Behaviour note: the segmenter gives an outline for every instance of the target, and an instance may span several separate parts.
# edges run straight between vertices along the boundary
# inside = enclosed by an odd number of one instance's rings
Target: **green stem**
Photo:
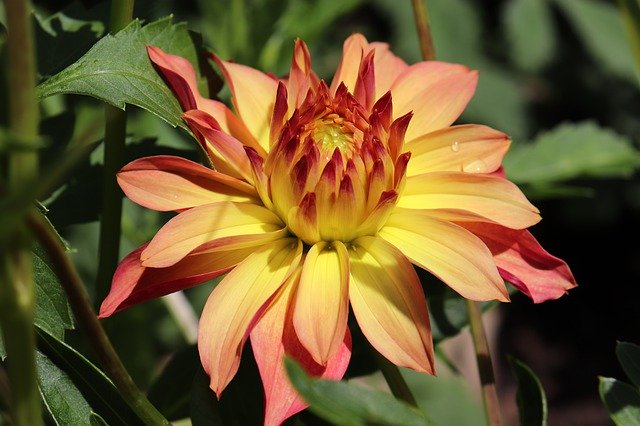
[[[485,413],[488,425],[493,426],[501,425],[501,420],[499,402],[496,389],[495,379],[489,347],[483,325],[479,303],[471,300],[466,300],[471,332],[475,350],[481,385]]]
[[[422,58],[425,60],[435,60],[435,50],[431,33],[426,5],[423,3],[427,0],[412,0],[412,4],[415,22],[417,30],[421,52]]]
[[[0,322],[7,355],[8,373],[12,394],[12,418],[15,425],[43,425],[35,364],[35,334],[33,324],[35,313],[35,299],[32,262],[29,237],[21,224],[8,240],[7,253],[0,266],[1,271],[0,296],[3,300],[0,315]],[[34,47],[30,13],[31,8],[29,0],[6,0],[5,11],[8,36],[7,43],[7,85],[9,89],[9,119],[10,133],[19,142],[27,144],[26,148],[9,153],[8,188],[15,191],[27,182],[35,182],[38,170],[38,156],[36,151],[28,146],[35,146],[38,136],[39,113],[35,93],[36,72]]]
[[[126,131],[126,112],[111,105],[105,105],[104,171],[103,180],[102,213],[100,224],[99,262],[98,267],[96,289],[96,303],[100,303],[108,294],[112,276],[118,264],[121,227],[122,203],[122,194],[115,177],[118,170],[123,166],[124,158]],[[112,0],[110,23],[112,33],[116,33],[127,25],[132,20],[134,0]]]
[[[104,369],[126,401],[146,425],[169,425],[169,423],[148,400],[144,394],[136,385],[119,358],[99,320],[96,316],[89,297],[77,271],[67,255],[59,239],[49,224],[39,215],[32,212],[28,217],[29,227],[48,255],[61,282],[78,323],[82,327],[90,342],[92,348]]]
[[[371,348],[372,352],[375,356],[376,362],[382,373],[393,395],[398,399],[404,401],[410,405],[417,408],[418,405],[410,389],[406,383],[398,367],[383,356],[375,349]]]

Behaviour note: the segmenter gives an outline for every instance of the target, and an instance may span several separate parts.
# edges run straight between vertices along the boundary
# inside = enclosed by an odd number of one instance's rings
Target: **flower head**
[[[116,271],[111,292],[100,309],[102,317],[154,297],[189,287],[228,272],[209,297],[201,316],[198,345],[203,366],[210,376],[212,389],[219,395],[237,371],[244,342],[250,336],[266,394],[265,424],[278,424],[306,406],[288,383],[281,361],[285,353],[299,360],[311,375],[341,379],[349,362],[351,342],[347,319],[351,309],[364,335],[381,354],[398,365],[433,374],[433,351],[426,300],[413,264],[429,271],[467,299],[509,301],[504,278],[537,302],[558,297],[576,284],[566,264],[546,252],[526,229],[540,220],[539,212],[504,175],[500,164],[510,142],[505,134],[482,125],[453,125],[474,93],[478,74],[463,66],[433,61],[409,65],[390,52],[386,44],[369,42],[357,33],[346,40],[342,60],[330,86],[315,76],[306,44],[296,41],[289,77],[280,80],[259,71],[214,57],[231,89],[234,113],[220,102],[202,97],[197,89],[194,70],[186,60],[149,46],[149,56],[174,92],[185,112],[183,117],[208,154],[216,170],[177,157],[161,156],[139,159],[124,167],[117,178],[127,196],[147,208],[178,212],[149,243],[127,256]]]

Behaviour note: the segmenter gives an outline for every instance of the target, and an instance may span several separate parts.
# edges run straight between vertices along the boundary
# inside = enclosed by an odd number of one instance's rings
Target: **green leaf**
[[[595,122],[587,121],[579,123],[566,123],[539,135],[529,144],[516,145],[503,162],[507,175],[512,181],[519,184],[538,184],[555,182],[584,177],[628,177],[640,163],[640,156],[629,139],[609,129],[600,127]]]
[[[520,416],[520,426],[543,426],[547,424],[547,402],[545,393],[541,383],[536,375],[527,365],[513,357],[509,356],[508,359],[516,378],[518,384],[518,388],[516,397]]]
[[[640,388],[640,346],[626,342],[618,342],[616,349],[616,355],[626,375],[636,387]]]
[[[511,52],[510,56],[519,67],[527,71],[539,71],[552,60],[556,47],[556,32],[548,0],[512,0],[505,5],[503,17],[506,34]]]
[[[603,67],[615,75],[637,85],[633,57],[624,29],[621,17],[613,4],[595,0],[555,0],[592,56],[601,63]]]
[[[619,2],[620,13],[624,22],[628,37],[630,46],[634,55],[636,71],[636,75],[640,76],[640,3],[636,0],[620,0]]]
[[[344,382],[310,378],[296,362],[290,359],[286,359],[285,364],[289,377],[293,385],[300,394],[310,405],[310,410],[327,421],[341,425],[357,425],[378,424],[412,426],[431,424],[422,413],[404,403],[397,400],[392,396],[379,391],[370,390]]]
[[[101,416],[94,412],[92,412],[90,418],[90,422],[91,426],[109,426],[109,425]]]
[[[613,378],[609,378],[599,377],[599,390],[600,396],[606,407],[613,422],[618,426],[640,426],[640,394],[637,389],[628,384]]]
[[[60,370],[54,363],[37,350],[36,355],[36,366],[38,378],[38,383],[42,399],[47,410],[53,419],[56,425],[90,425],[91,408],[81,393],[75,386],[64,371]]]
[[[95,366],[81,354],[65,343],[48,334],[40,329],[37,329],[38,347],[56,366],[65,372],[73,383],[78,389],[95,412],[101,416],[110,425],[137,425],[142,423],[138,416],[132,410],[109,379]]]
[[[182,111],[178,101],[154,69],[147,55],[145,45],[155,45],[170,53],[182,56],[197,65],[197,51],[185,23],[173,24],[171,16],[142,26],[139,20],[135,20],[116,35],[108,35],[100,40],[78,61],[38,86],[37,90],[39,99],[61,93],[72,93],[92,96],[122,109],[129,103],[150,111],[174,126],[182,125],[181,115]]]

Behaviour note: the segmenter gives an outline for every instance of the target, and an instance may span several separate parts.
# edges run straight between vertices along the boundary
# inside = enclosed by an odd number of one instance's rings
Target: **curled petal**
[[[350,259],[350,276],[349,293],[351,305],[355,316],[364,334],[372,345],[384,356],[396,365],[432,374],[434,370],[433,346],[425,297],[417,275],[411,264],[399,250],[380,238],[367,236],[356,239],[349,251]]]
[[[491,251],[500,272],[504,279],[511,283],[537,303],[559,298],[572,288],[576,287],[576,282],[567,264],[563,261],[544,250],[530,232],[526,230],[513,230],[495,224],[470,222],[461,224],[482,239]]]
[[[502,160],[510,145],[509,137],[503,133],[485,126],[475,125],[461,125],[443,129],[419,137],[406,144],[404,148],[412,154],[411,160],[408,165],[407,175],[412,176],[437,171],[462,171],[472,173],[492,173],[501,166]]]
[[[292,357],[301,364],[308,374],[326,379],[339,380],[344,374],[348,365],[351,353],[351,336],[347,328],[340,347],[333,356],[329,358],[325,366],[316,363],[300,341],[295,331],[293,324],[291,307],[295,288],[302,268],[298,268],[297,273],[293,274],[285,284],[266,310],[264,314],[252,329],[250,337],[253,350],[265,391],[265,426],[274,426],[279,425],[291,416],[308,406],[291,385],[283,364],[283,359],[285,355]]]
[[[364,55],[364,52],[368,45],[366,38],[362,34],[356,33],[345,40],[343,47],[343,52],[341,62],[338,67],[331,84],[330,90],[331,94],[335,94],[341,83],[345,85],[348,92],[354,93],[356,83],[361,61]]]
[[[268,245],[254,252],[227,275],[215,288],[206,302],[199,324],[198,347],[203,367],[210,377],[210,388],[219,396],[236,373],[239,365],[243,345],[251,330],[251,326],[259,319],[265,304],[276,292],[298,266],[301,256],[302,244],[292,239],[283,239],[273,244]]]
[[[338,240],[332,243],[320,242],[312,246],[305,258],[296,296],[294,315],[293,319],[296,332],[304,346],[318,364],[326,365],[329,359],[338,351],[342,344],[347,326],[348,310],[349,255],[343,243]]]
[[[479,74],[463,66],[434,61],[417,63],[409,67],[397,78],[391,88],[394,105],[394,117],[399,117],[409,112],[413,111],[414,116],[410,123],[405,136],[408,142],[420,136],[448,126],[456,120],[465,108],[475,91]]]
[[[195,253],[187,256],[173,266],[165,268],[147,268],[142,265],[140,255],[147,245],[143,245],[125,257],[116,270],[114,275],[110,292],[101,305],[99,317],[106,318],[117,312],[139,303],[200,284],[225,273],[251,254],[256,248],[252,247],[243,249],[204,253]]]
[[[480,239],[460,226],[430,217],[427,212],[394,212],[379,233],[380,237],[394,245],[415,264],[429,271],[466,298],[474,300],[493,300],[508,301],[509,297],[503,281],[499,274],[490,251]]]
[[[197,108],[197,100],[200,96],[198,91],[195,72],[191,63],[186,59],[180,56],[168,54],[158,47],[152,46],[147,46],[147,52],[151,61],[163,77],[177,98],[183,110],[187,110]]]
[[[252,134],[266,152],[269,148],[269,128],[278,84],[277,80],[259,71],[247,66],[225,61],[214,55],[213,58],[220,67],[231,90],[233,103],[237,112]]]
[[[245,182],[210,169],[188,160],[173,156],[155,156],[138,159],[126,165],[117,175],[118,183],[128,198],[145,207],[160,211],[182,210],[201,205],[220,201],[253,202],[257,201],[258,195],[253,187]]]
[[[540,221],[539,211],[532,205],[515,185],[507,180],[494,176],[456,172],[435,172],[414,176],[407,178],[404,190],[398,202],[399,207],[422,210],[427,209],[457,209],[460,213],[467,211],[473,218],[482,217],[488,221],[498,223],[504,226],[515,229],[524,229]]]
[[[266,208],[257,205],[228,202],[221,202],[195,207],[179,214],[167,222],[158,232],[141,255],[143,265],[149,267],[165,267],[173,265],[197,248],[211,251],[215,249],[224,250],[255,246],[261,245],[280,238],[287,233],[283,224],[277,216]]]

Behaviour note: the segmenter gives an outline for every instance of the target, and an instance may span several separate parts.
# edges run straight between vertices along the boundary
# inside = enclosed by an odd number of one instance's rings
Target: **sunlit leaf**
[[[589,52],[597,60],[608,70],[616,75],[633,83],[637,83],[632,53],[624,29],[622,19],[613,3],[594,0],[554,0],[560,7]]]
[[[196,48],[188,31],[185,23],[173,24],[171,16],[142,26],[138,19],[114,36],[108,35],[100,40],[83,56],[76,62],[38,86],[38,97],[42,99],[58,93],[72,93],[86,95],[100,99],[124,110],[126,104],[133,104],[152,112],[174,126],[182,125],[181,115],[182,111],[177,100],[150,63],[145,48],[149,44],[157,46],[170,53],[182,56],[197,64]]]
[[[91,408],[81,393],[75,386],[66,373],[58,368],[53,362],[40,352],[36,352],[36,366],[40,393],[45,407],[57,425],[90,425]]]
[[[556,182],[583,177],[620,177],[629,176],[640,163],[640,155],[627,137],[620,135],[609,129],[601,127],[590,121],[578,123],[565,123],[549,131],[539,134],[531,143],[515,145],[505,159],[504,165],[508,178],[519,184],[536,184]]]
[[[519,412],[521,426],[543,426],[547,424],[547,402],[544,390],[540,381],[533,371],[524,363],[512,357],[508,358],[510,363],[518,384],[518,388],[516,396]]]
[[[640,389],[640,346],[626,342],[618,342],[616,349],[616,355],[626,375],[636,387]]]
[[[285,360],[287,372],[292,383],[301,396],[310,404],[310,410],[322,418],[332,423],[342,425],[358,425],[377,424],[411,426],[432,424],[421,412],[396,399],[392,395],[340,381],[333,381],[310,378],[299,365],[290,359]]]
[[[37,334],[39,348],[55,365],[66,373],[69,378],[82,394],[93,410],[111,425],[130,425],[141,424],[141,420],[132,410],[109,379],[95,366],[77,351],[65,343],[38,329]]]
[[[505,4],[503,19],[507,38],[510,43],[511,58],[521,68],[528,71],[537,71],[549,63],[553,57],[556,46],[556,34],[551,11],[548,0],[511,0]]]
[[[599,390],[600,396],[606,407],[613,422],[618,426],[636,426],[640,425],[640,394],[637,389],[626,383],[612,378],[608,378],[600,377]]]

